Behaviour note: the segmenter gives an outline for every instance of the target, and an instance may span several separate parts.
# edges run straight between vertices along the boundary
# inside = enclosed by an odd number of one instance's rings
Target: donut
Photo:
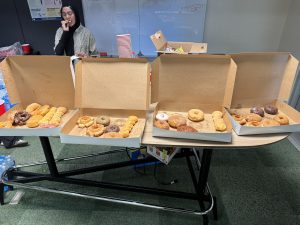
[[[91,126],[94,122],[94,119],[92,117],[88,116],[83,116],[79,118],[77,122],[78,126],[78,127],[82,128]]]
[[[188,111],[188,119],[194,122],[199,122],[203,120],[204,120],[204,114],[201,110],[197,109],[192,109]]]
[[[157,120],[154,122],[154,126],[161,129],[169,130],[169,125],[166,121],[162,120]]]
[[[138,117],[133,115],[131,116],[129,116],[127,120],[133,123],[133,125],[138,122]]]
[[[29,105],[28,105],[25,110],[29,113],[31,114],[33,112],[41,107],[41,105],[37,103],[33,103]]]
[[[289,120],[288,117],[282,114],[278,114],[280,115],[276,115],[273,119],[279,123],[281,124],[279,125],[288,125],[289,124]]]
[[[262,123],[261,121],[250,121],[246,123],[246,126],[259,127],[263,124]]]
[[[262,125],[265,127],[276,126],[280,126],[280,123],[275,120],[271,119],[265,119],[264,121],[263,119]]]
[[[96,118],[96,123],[101,124],[104,126],[108,126],[110,123],[110,118],[107,116],[100,116]]]
[[[236,121],[241,125],[242,125],[246,124],[247,120],[246,122],[245,116],[241,115],[240,115],[235,114],[231,116],[234,118],[235,122]]]
[[[276,115],[278,112],[278,108],[272,105],[265,105],[264,107],[264,111],[269,114],[274,115]]]
[[[39,121],[44,117],[41,115],[34,115],[30,117],[26,122],[26,126],[30,128],[34,128],[39,126]]]
[[[215,129],[216,131],[220,131],[222,132],[226,130],[227,128],[227,127],[223,119],[221,118],[217,119],[214,119],[214,123]]]
[[[88,127],[86,132],[87,134],[88,135],[93,137],[97,137],[103,134],[105,129],[103,125],[101,124],[94,124]]]
[[[113,124],[114,124],[120,127],[123,127],[126,121],[125,119],[118,119],[114,121]]]
[[[186,125],[187,121],[186,120],[183,116],[177,115],[173,115],[168,118],[168,122],[170,126],[177,129],[177,127],[181,126],[182,125]]]
[[[17,125],[21,126],[26,124],[26,122],[30,117],[31,116],[27,111],[23,110],[24,111],[20,111],[15,114],[14,118],[13,125]]]
[[[120,130],[119,126],[115,125],[110,125],[106,127],[105,132],[119,132]]]
[[[246,116],[246,121],[248,122],[255,121],[259,122],[262,121],[262,117],[260,115],[253,113],[251,113]]]
[[[162,121],[167,121],[169,117],[166,113],[157,113],[156,115],[156,119]]]
[[[11,120],[7,120],[9,121],[0,122],[0,128],[12,128],[12,121]]]
[[[220,111],[214,111],[212,114],[212,118],[214,119],[218,119],[223,118],[223,113]]]
[[[198,132],[196,129],[190,126],[184,125],[180,126],[177,128],[177,131],[182,132]]]
[[[123,138],[122,134],[115,132],[107,132],[109,133],[105,133],[100,137],[105,138]]]
[[[252,113],[260,115],[262,117],[264,117],[264,110],[262,108],[258,107],[253,107],[250,109],[250,113]]]

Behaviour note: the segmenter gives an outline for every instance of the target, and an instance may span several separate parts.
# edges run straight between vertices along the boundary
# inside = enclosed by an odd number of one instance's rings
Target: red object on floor
[[[6,111],[5,107],[4,102],[1,98],[0,101],[0,115],[4,114]]]

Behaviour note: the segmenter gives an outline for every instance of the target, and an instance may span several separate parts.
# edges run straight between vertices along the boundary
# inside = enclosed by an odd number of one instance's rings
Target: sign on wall
[[[27,0],[32,19],[33,20],[60,20],[61,18],[60,14],[60,10],[62,5],[62,0]]]

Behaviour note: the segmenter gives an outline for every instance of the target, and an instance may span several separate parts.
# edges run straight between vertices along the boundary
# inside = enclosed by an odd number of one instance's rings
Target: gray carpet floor
[[[278,143],[263,147],[248,149],[224,149],[214,150],[209,178],[209,183],[213,193],[217,197],[219,218],[216,222],[210,214],[210,224],[219,225],[300,225],[300,153],[287,139]],[[118,204],[51,193],[34,191],[26,189],[24,195],[19,204],[15,205],[8,204],[18,189],[7,193],[4,206],[0,206],[0,225],[52,225],[56,224],[73,225],[77,224],[94,225],[98,224],[109,225],[113,224],[132,225],[150,225],[154,224],[165,225],[187,225],[202,224],[202,217],[161,211]],[[189,176],[185,159],[175,159],[167,166],[157,165],[156,176],[154,176],[155,166],[147,166],[136,171],[133,167],[129,167],[84,175],[77,177],[129,184],[163,188],[182,191],[193,191],[192,182]],[[192,201],[124,192],[45,182],[38,182],[39,186],[58,188],[99,195],[107,195],[137,200],[155,204],[163,204],[175,207],[185,207],[197,210],[197,203]],[[0,155],[11,155],[20,164],[36,161],[45,160],[43,155],[38,138],[31,137],[26,139],[30,142],[30,147],[17,148],[8,150],[1,147]],[[61,158],[110,150],[110,147],[74,145],[64,145],[60,143],[58,138],[49,138],[56,158]],[[126,152],[59,163],[57,167],[60,171],[128,159]],[[27,169],[28,171],[47,172],[47,166],[36,166]],[[177,178],[178,183],[171,185],[162,185],[161,182],[167,182]]]

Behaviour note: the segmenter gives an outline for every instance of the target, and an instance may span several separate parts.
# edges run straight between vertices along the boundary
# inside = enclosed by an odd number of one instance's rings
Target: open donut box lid
[[[193,54],[206,53],[207,51],[207,43],[186,42],[179,42],[171,41],[167,41],[162,31],[157,31],[156,33],[151,35],[150,38],[152,41],[158,53],[172,53],[167,51],[166,50],[167,47],[171,47],[176,49],[182,47],[183,51],[184,49],[184,54]],[[174,54],[176,54],[177,53],[173,53]]]
[[[142,136],[145,125],[146,117],[146,113],[149,107],[150,97],[150,65],[146,59],[134,58],[84,58],[77,63],[75,67],[75,106],[80,109],[77,113],[64,127],[61,132],[61,141],[64,143],[89,144],[102,145],[136,147],[140,146]],[[88,115],[96,117],[102,115],[113,116],[126,119],[129,115],[135,115],[139,117],[139,121],[137,126],[139,129],[134,135],[127,138],[105,138],[91,137],[81,134],[76,129],[76,123],[78,118],[84,115]]]
[[[236,65],[228,55],[186,55],[164,54],[155,60],[152,65],[152,81],[151,86],[152,90],[151,94],[152,102],[158,102],[154,114],[153,122],[155,122],[155,116],[158,111],[186,113],[191,109],[196,108],[200,109],[206,114],[211,114],[214,110],[224,111],[224,107],[230,106],[236,72]],[[224,118],[228,130],[224,132],[217,132],[211,129],[206,131],[194,133],[182,132],[178,132],[174,130],[165,130],[157,128],[153,125],[153,136],[202,140],[226,142],[231,142],[231,125],[225,113]],[[210,123],[205,117],[204,123]]]
[[[42,105],[48,104],[48,105],[57,107],[62,106],[67,107],[69,111],[62,117],[62,125],[72,116],[75,111],[74,108],[74,87],[71,74],[70,63],[70,57],[62,56],[10,56],[1,62],[1,67],[10,102],[16,104],[16,105],[0,117],[0,121],[6,121],[8,113],[14,110],[24,110],[28,104],[36,102]],[[58,136],[61,126],[54,128],[29,128],[25,127],[9,128],[0,128],[0,136]]]
[[[300,131],[300,113],[286,103],[291,93],[298,65],[298,60],[288,53],[282,52],[254,52],[252,53],[247,53],[231,54],[231,56],[237,65],[237,73],[234,88],[231,106],[227,108],[228,115],[233,125],[233,128],[238,135],[277,133],[294,132]],[[254,106],[262,107],[267,104],[271,104],[276,106],[280,112],[288,116],[290,120],[290,125],[286,125],[269,127],[255,127],[243,126],[234,120],[230,113],[233,113],[233,109],[250,108]],[[248,109],[245,113],[251,113]]]

